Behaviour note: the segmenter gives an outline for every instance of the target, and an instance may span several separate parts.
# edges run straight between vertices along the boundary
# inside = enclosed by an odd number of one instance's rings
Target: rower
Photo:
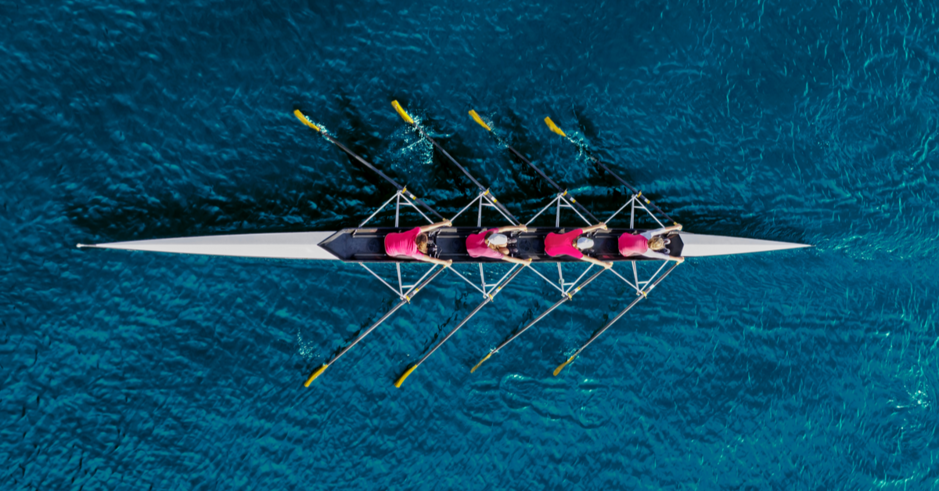
[[[549,233],[545,239],[545,253],[552,257],[564,255],[570,256],[608,269],[613,267],[613,263],[601,261],[592,257],[584,255],[582,251],[587,250],[593,247],[594,241],[587,237],[582,237],[582,235],[598,230],[608,230],[606,223],[601,223],[582,229],[579,228],[563,234],[553,233]]]
[[[508,248],[508,236],[504,234],[511,232],[527,232],[527,227],[523,225],[518,226],[508,226],[489,229],[476,234],[472,234],[468,236],[466,241],[467,251],[470,257],[475,258],[484,257],[501,260],[517,264],[528,265],[531,261],[531,259],[524,260],[510,256]]]
[[[399,257],[406,256],[417,260],[447,267],[452,264],[452,260],[443,260],[431,257],[427,255],[428,249],[428,232],[444,227],[448,227],[452,225],[451,220],[444,220],[444,221],[420,227],[416,227],[406,232],[394,233],[390,233],[386,236],[384,241],[386,254],[390,256]]]
[[[682,226],[676,223],[672,226],[644,232],[640,234],[635,234],[628,232],[621,235],[618,240],[618,247],[619,251],[623,256],[630,257],[642,257],[665,260],[673,260],[680,263],[684,261],[684,258],[680,256],[671,256],[667,248],[669,240],[665,235],[673,231],[682,231]]]

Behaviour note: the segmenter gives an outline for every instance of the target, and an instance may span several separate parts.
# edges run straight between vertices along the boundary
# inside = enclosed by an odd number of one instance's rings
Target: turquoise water
[[[770,489],[936,489],[939,478],[939,368],[937,228],[939,24],[934,3],[851,2],[355,2],[4,2],[0,2],[2,203],[0,445],[3,489]],[[395,296],[355,265],[78,250],[74,244],[206,234],[334,229],[359,223],[394,190],[301,126],[291,113],[295,106],[449,215],[475,195],[470,183],[415,141],[389,104],[398,99],[519,217],[529,217],[552,193],[467,117],[473,108],[600,217],[613,212],[626,196],[541,122],[548,115],[641,188],[689,231],[808,243],[815,249],[688,261],[557,378],[550,372],[633,295],[606,275],[470,375],[479,357],[558,298],[548,286],[527,272],[396,389],[393,380],[479,302],[479,295],[448,273],[307,388],[301,384],[334,350],[393,305]]]

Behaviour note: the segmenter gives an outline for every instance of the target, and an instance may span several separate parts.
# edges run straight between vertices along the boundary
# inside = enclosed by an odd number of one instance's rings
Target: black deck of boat
[[[345,229],[335,233],[318,245],[345,262],[417,262],[411,258],[389,256],[385,254],[384,243],[385,236],[391,233],[408,231],[412,228],[379,228]],[[430,242],[437,247],[430,254],[443,260],[452,259],[454,263],[484,263],[501,261],[485,258],[473,258],[468,255],[466,248],[466,238],[471,234],[478,233],[486,228],[472,227],[453,227],[440,229],[430,233]],[[573,228],[545,228],[530,228],[528,232],[511,234],[509,247],[513,256],[524,259],[530,258],[540,262],[575,262],[579,260],[567,256],[553,257],[546,255],[544,251],[544,238],[551,232],[563,233]],[[618,251],[618,237],[627,232],[640,233],[644,231],[640,229],[611,229],[590,234],[595,242],[594,247],[585,254],[604,261],[618,261],[651,260],[643,257],[622,257]],[[674,233],[669,236],[670,242],[668,247],[671,256],[680,256],[683,246],[680,235]]]

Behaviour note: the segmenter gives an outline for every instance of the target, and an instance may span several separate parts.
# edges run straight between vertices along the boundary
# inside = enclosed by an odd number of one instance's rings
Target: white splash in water
[[[298,351],[301,356],[305,358],[313,358],[314,349],[316,348],[315,344],[311,342],[304,342],[300,328],[297,332],[297,337]]]

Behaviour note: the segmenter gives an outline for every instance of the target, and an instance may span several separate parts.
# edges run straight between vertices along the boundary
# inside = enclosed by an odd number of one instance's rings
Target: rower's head
[[[657,251],[665,249],[666,243],[664,239],[660,236],[654,236],[648,240],[648,247],[650,250]]]
[[[585,237],[579,237],[575,242],[573,246],[580,250],[588,250],[594,246],[594,242],[592,239]]]
[[[423,254],[428,254],[428,233],[422,232],[415,238],[415,242],[418,250]]]
[[[499,249],[507,246],[508,242],[508,238],[506,235],[499,233],[491,233],[486,239],[486,244],[491,248],[495,249]]]

